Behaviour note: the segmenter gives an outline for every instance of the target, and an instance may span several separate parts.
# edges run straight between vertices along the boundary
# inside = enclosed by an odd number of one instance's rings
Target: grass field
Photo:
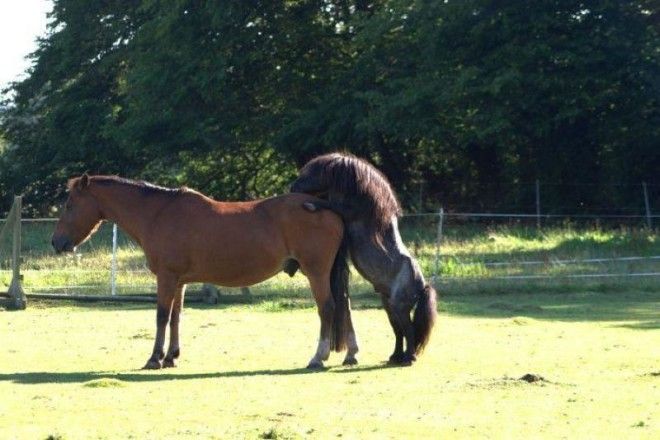
[[[156,313],[152,305],[49,302],[31,300],[25,312],[0,311],[3,344],[0,367],[0,438],[148,438],[350,438],[397,439],[420,438],[660,438],[660,277],[565,278],[569,274],[660,272],[660,259],[570,264],[564,260],[660,256],[660,241],[654,230],[622,228],[579,228],[569,225],[539,230],[518,226],[477,226],[468,224],[446,228],[440,252],[440,277],[433,279],[441,294],[439,322],[427,351],[412,368],[391,368],[384,364],[392,349],[393,340],[387,319],[369,285],[356,275],[351,284],[355,322],[361,347],[359,367],[341,367],[342,355],[332,355],[326,371],[312,373],[303,368],[315,350],[319,324],[305,277],[279,275],[253,288],[250,297],[223,290],[220,305],[187,307],[182,328],[182,358],[178,369],[149,372],[139,370],[151,352]],[[22,271],[27,292],[108,293],[110,266],[110,228],[106,226],[74,255],[54,256],[47,243],[53,224],[37,224],[24,228]],[[124,237],[119,237],[119,293],[154,292],[154,278],[146,269],[141,251]],[[404,239],[430,279],[436,268],[434,223],[402,224]],[[6,242],[0,246],[0,287],[9,283]],[[553,275],[547,279],[503,280],[508,275]],[[529,383],[519,379],[528,374],[536,380]]]
[[[196,306],[185,311],[182,332],[182,357],[178,369],[144,372],[139,370],[151,351],[155,312],[150,306],[96,304],[84,306],[61,303],[32,302],[25,312],[0,312],[0,332],[4,335],[0,367],[0,438],[248,438],[372,438],[376,439],[439,438],[658,438],[660,434],[660,292],[479,295],[452,295],[441,300],[438,325],[425,355],[411,368],[388,368],[383,362],[391,351],[392,337],[383,311],[365,306],[353,313],[361,346],[359,367],[340,367],[342,355],[332,354],[327,371],[309,372],[303,368],[314,351],[318,325],[315,309],[276,307],[268,300],[247,305]],[[527,373],[544,377],[532,384],[518,379]]]

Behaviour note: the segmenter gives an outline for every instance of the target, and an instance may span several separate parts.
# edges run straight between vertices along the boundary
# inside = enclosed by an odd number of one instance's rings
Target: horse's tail
[[[333,327],[331,343],[331,348],[338,352],[346,350],[350,321],[350,303],[348,286],[349,282],[348,249],[348,239],[347,234],[344,234],[333,264],[330,275],[330,286],[335,306],[333,322]]]
[[[437,316],[436,301],[436,290],[430,285],[426,283],[423,290],[418,296],[413,318],[413,323],[415,339],[415,353],[420,354],[428,342]]]

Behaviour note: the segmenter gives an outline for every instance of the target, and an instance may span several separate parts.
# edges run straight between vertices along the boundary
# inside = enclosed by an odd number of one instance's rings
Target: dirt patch
[[[518,316],[511,319],[511,321],[513,324],[521,326],[533,324],[535,322],[537,322],[535,320],[527,317],[522,317]]]
[[[519,378],[518,380],[527,382],[527,383],[548,382],[544,377],[536,374],[528,373]]]
[[[528,386],[525,384],[534,384],[539,386],[556,385],[563,385],[548,380],[539,374],[529,373],[517,378],[507,376],[497,379],[481,380],[477,382],[468,383],[468,386],[480,388],[498,388],[521,387]]]
[[[152,332],[145,330],[140,330],[139,332],[132,336],[131,335],[131,339],[151,339],[154,337],[153,336]]]

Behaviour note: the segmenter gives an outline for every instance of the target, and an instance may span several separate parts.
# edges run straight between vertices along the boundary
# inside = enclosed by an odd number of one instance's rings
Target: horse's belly
[[[206,282],[228,287],[238,287],[249,286],[263,281],[270,278],[281,271],[283,263],[276,259],[261,256],[247,259],[217,260],[209,260],[193,265],[193,269],[182,277],[184,282]]]
[[[402,259],[408,255],[407,250],[398,243],[393,234],[384,234],[382,247],[371,239],[370,232],[361,226],[353,227],[349,224],[350,244],[350,248],[351,258],[356,269],[362,276],[372,284],[377,291],[383,294],[389,294],[390,287],[400,268]]]

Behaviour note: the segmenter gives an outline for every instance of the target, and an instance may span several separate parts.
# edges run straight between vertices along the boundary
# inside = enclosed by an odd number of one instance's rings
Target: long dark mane
[[[343,200],[349,201],[353,207],[352,215],[357,216],[373,227],[375,235],[380,236],[386,227],[392,222],[392,218],[401,216],[401,208],[398,200],[389,182],[383,173],[367,161],[347,153],[334,152],[314,158],[301,169],[301,174],[309,172],[318,176],[320,181],[324,182],[328,188],[328,197],[332,203],[333,194],[340,194]]]

